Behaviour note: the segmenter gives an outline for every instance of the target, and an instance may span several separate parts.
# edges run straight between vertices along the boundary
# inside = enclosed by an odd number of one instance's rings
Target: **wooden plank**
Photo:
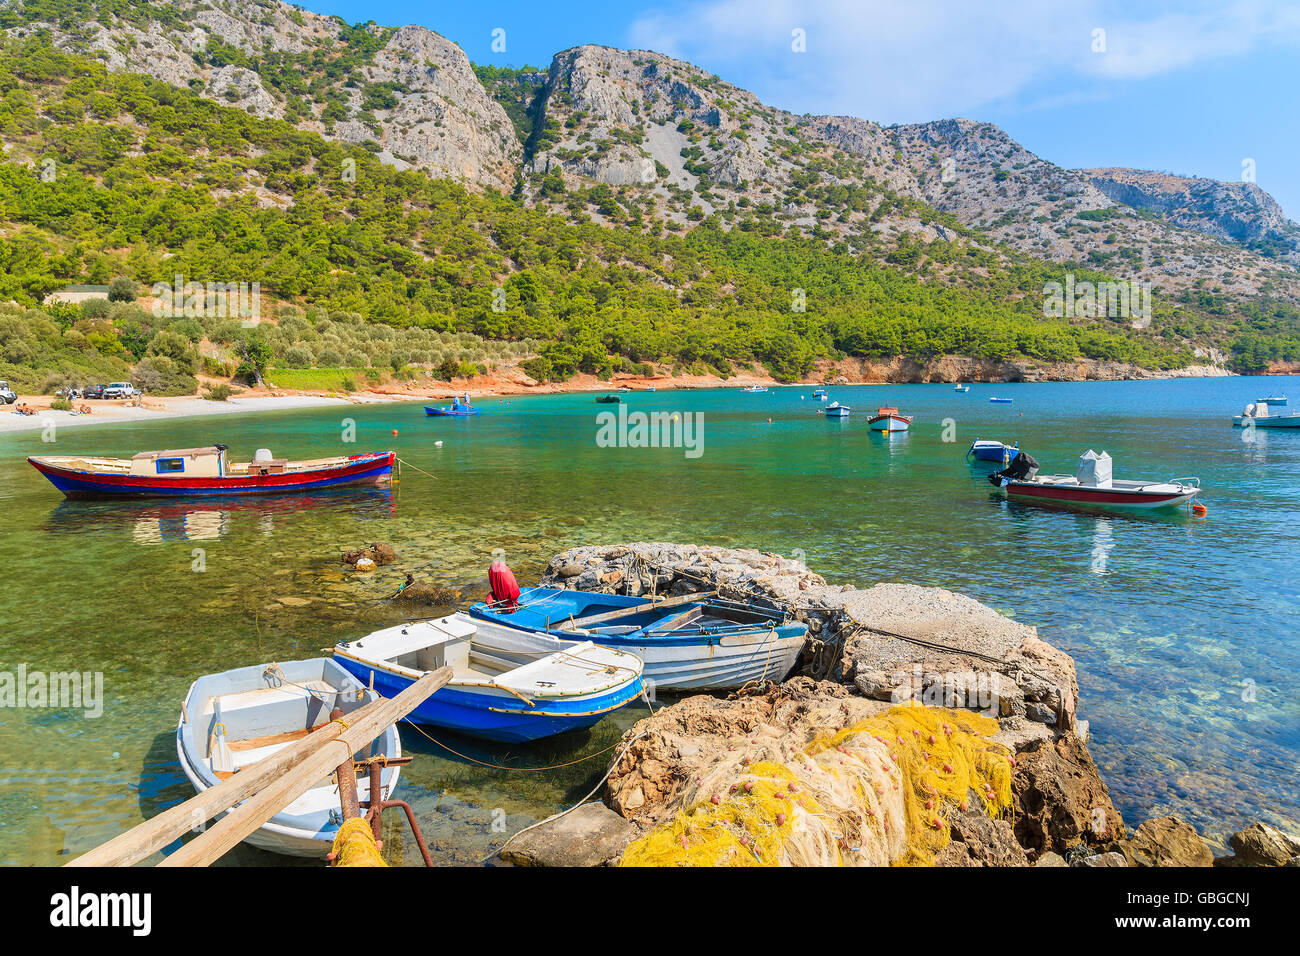
[[[652,630],[655,633],[667,632],[685,624],[698,619],[703,613],[703,609],[697,606],[690,609],[654,626]]]
[[[88,867],[129,866],[159,851],[185,834],[192,832],[208,820],[251,796],[288,773],[307,756],[341,737],[345,730],[341,724],[330,722],[304,738],[252,764],[214,786],[140,824],[123,834],[65,864],[71,867]],[[365,705],[349,715],[351,726],[355,729],[364,717],[378,713],[382,706],[392,702],[381,699]],[[441,686],[453,675],[449,667],[428,676],[445,675],[433,689]],[[384,723],[368,740],[350,750],[351,754],[378,736],[388,724]],[[339,760],[318,778],[323,777],[343,760]],[[425,698],[421,697],[402,716]]]
[[[452,667],[444,667],[425,675],[393,698],[381,700],[364,708],[367,712],[358,718],[359,711],[350,715],[349,726],[333,739],[326,741],[309,753],[287,773],[246,800],[211,827],[159,863],[164,867],[207,866],[239,843],[282,809],[344,763],[351,760],[354,753],[370,743],[389,726],[407,715],[452,678],[454,673]]]
[[[564,631],[588,627],[594,624],[601,623],[632,615],[703,600],[717,596],[718,592],[714,590],[691,594],[602,613],[574,619],[560,625],[556,625],[555,629]]]

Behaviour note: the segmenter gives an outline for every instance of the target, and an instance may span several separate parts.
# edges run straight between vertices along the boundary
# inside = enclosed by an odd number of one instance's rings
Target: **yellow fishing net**
[[[621,860],[624,866],[929,865],[951,839],[945,813],[967,806],[970,790],[991,817],[1003,816],[1011,806],[1011,762],[1009,750],[986,739],[998,729],[996,720],[966,711],[904,705],[816,739],[800,751],[783,753],[767,741],[735,752],[688,786],[676,815],[627,847]]]
[[[332,848],[334,855],[331,865],[338,867],[383,867],[387,865],[374,838],[370,823],[363,817],[356,817],[343,822],[337,831]]]

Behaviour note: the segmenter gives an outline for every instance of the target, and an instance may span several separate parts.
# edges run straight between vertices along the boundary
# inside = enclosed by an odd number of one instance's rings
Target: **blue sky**
[[[1066,167],[1129,166],[1239,182],[1247,168],[1293,219],[1300,220],[1300,4],[1293,0],[1126,0],[665,0],[659,3],[577,0],[467,3],[309,0],[302,5],[316,12],[388,25],[421,24],[457,42],[475,63],[546,66],[557,51],[585,43],[654,50],[686,59],[756,93],[764,103],[801,113],[854,115],[888,124],[959,116],[996,123],[1037,155]],[[505,53],[492,51],[492,33],[505,29]],[[795,30],[804,31],[805,52],[792,50]]]

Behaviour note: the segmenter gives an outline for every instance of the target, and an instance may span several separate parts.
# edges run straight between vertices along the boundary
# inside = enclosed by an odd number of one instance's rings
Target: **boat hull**
[[[287,856],[322,859],[330,852],[339,824],[337,786],[326,777],[286,806],[242,841],[262,849]],[[263,676],[265,664],[198,678],[188,691],[174,739],[181,769],[198,794],[219,784],[218,778],[203,758],[201,742],[207,739],[216,716],[208,707],[209,699],[204,692],[217,684],[220,691],[239,697],[251,691],[265,693],[270,685]],[[373,692],[356,686],[346,672],[327,658],[277,664],[288,681],[306,681],[324,674],[335,693],[347,694],[349,699],[331,701],[348,713],[377,698]],[[402,757],[401,744],[396,725],[391,725],[359,752],[362,757],[385,755],[396,759]],[[400,766],[388,766],[381,771],[382,798],[391,798],[399,782]],[[283,698],[269,703],[265,716],[252,715],[244,720],[276,726],[274,711],[285,704]],[[369,776],[361,776],[357,782],[359,800],[366,801],[371,797]],[[306,692],[289,682],[279,685],[285,696],[303,696]],[[318,730],[325,716],[318,713],[311,723]],[[222,712],[223,723],[231,719],[229,712]],[[328,699],[331,692],[317,693]]]
[[[103,474],[53,464],[36,458],[28,458],[28,462],[69,498],[86,497],[189,497],[292,493],[351,485],[380,484],[390,480],[396,453],[384,453],[351,456],[348,465],[259,476],[196,477],[159,478],[139,475]]]
[[[903,432],[909,429],[912,420],[899,416],[878,416],[869,420],[870,430],[882,432]]]
[[[1152,510],[1183,507],[1199,493],[1199,488],[1184,487],[1180,490],[1163,490],[1141,491],[1118,488],[1102,488],[1074,485],[1051,485],[1034,482],[1011,481],[1001,488],[1009,498],[1066,506],[1132,510]]]
[[[1259,418],[1244,416],[1234,417],[1233,422],[1234,426],[1243,427],[1268,428],[1300,428],[1300,415],[1287,415],[1289,416],[1265,417]]]
[[[593,694],[552,699],[532,698],[533,707],[503,687],[454,681],[445,685],[413,711],[407,718],[410,722],[435,726],[473,737],[501,742],[528,742],[592,726],[609,714],[635,700],[642,692],[642,682],[639,676],[611,689]],[[386,668],[381,663],[353,658],[337,647],[333,659],[368,687],[372,678],[375,690],[385,697],[392,697],[415,682],[411,677]]]
[[[995,443],[991,442],[981,443],[977,441],[971,445],[969,452],[976,460],[1000,463],[1008,463],[1019,454],[1018,448],[1007,446],[1003,443]]]
[[[467,410],[455,410],[446,406],[424,406],[426,416],[433,417],[468,417],[474,415],[480,414],[480,409],[474,408]]]

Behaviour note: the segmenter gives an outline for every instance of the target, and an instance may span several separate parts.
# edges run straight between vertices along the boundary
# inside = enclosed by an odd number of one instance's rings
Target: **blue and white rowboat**
[[[1019,454],[1018,441],[1013,445],[1008,445],[1000,441],[992,440],[977,440],[973,442],[968,450],[968,454],[978,460],[999,463],[1005,465],[1010,463]]]
[[[632,654],[565,637],[524,631],[490,630],[460,613],[445,617],[394,626],[333,648],[334,660],[363,683],[387,697],[396,695],[428,672],[450,664],[455,672],[452,679],[411,713],[407,719],[490,740],[524,742],[588,727],[642,695],[642,662]]]
[[[808,632],[804,623],[786,623],[779,613],[703,596],[695,601],[654,602],[647,598],[563,589],[538,587],[522,591],[519,609],[509,611],[480,602],[468,610],[478,625],[481,639],[495,641],[514,633],[547,633],[578,637],[631,654],[643,661],[645,678],[660,690],[727,689],[762,680],[781,681],[793,669]],[[607,618],[584,625],[584,619]]]
[[[291,744],[329,722],[332,709],[338,706],[346,715],[378,697],[327,657],[309,660],[252,666],[201,677],[191,685],[182,708],[175,739],[180,766],[198,793],[217,785],[219,781]],[[294,800],[244,840],[272,852],[301,857],[324,857],[329,851],[342,818],[337,786],[328,776]],[[401,757],[401,745],[395,725],[391,725],[357,756],[362,759],[380,756]],[[398,781],[399,768],[391,765],[380,772],[382,799],[391,798]],[[357,777],[359,800],[370,800],[369,775]]]
[[[832,403],[818,410],[829,418],[841,418],[848,417],[851,412],[851,407],[833,401]]]

